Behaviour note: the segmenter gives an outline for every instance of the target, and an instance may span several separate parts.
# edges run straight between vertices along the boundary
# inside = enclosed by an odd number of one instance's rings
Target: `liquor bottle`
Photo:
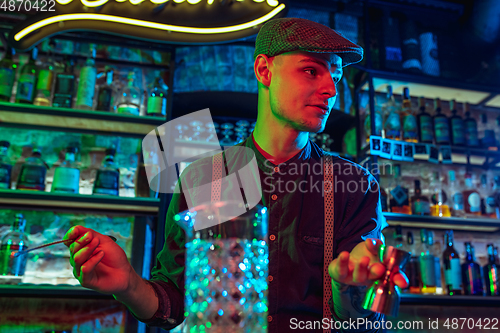
[[[65,61],[64,71],[56,75],[55,83],[54,96],[52,105],[55,107],[66,108],[71,108],[73,103],[74,89],[75,85],[74,64],[74,60],[70,58],[66,58]]]
[[[380,188],[380,200],[381,208],[383,212],[389,212],[388,205],[388,195],[386,190],[381,185]]]
[[[487,217],[493,218],[500,219],[500,206],[499,208],[500,200],[500,176],[495,176],[493,186],[490,192],[486,198],[485,200],[486,210],[486,211],[491,213]]]
[[[386,138],[390,139],[401,140],[401,120],[400,115],[396,107],[387,108],[387,116],[384,125]],[[388,103],[390,100],[392,104],[395,105],[394,99],[393,93],[391,85],[387,85],[387,91]]]
[[[134,72],[129,72],[128,77],[128,82],[127,86],[123,88],[120,92],[117,102],[117,113],[121,114],[140,115],[140,110],[142,95],[142,93],[140,89],[134,86],[135,75]]]
[[[52,51],[52,46],[50,46],[47,60],[39,67],[38,77],[36,87],[35,96],[33,104],[40,106],[51,106],[52,102],[51,94],[52,92],[52,87],[54,76],[54,65]]]
[[[464,204],[464,198],[462,190],[458,182],[455,177],[455,171],[450,169],[449,174],[449,188],[448,188],[451,198],[451,203],[453,211],[453,216],[458,217],[465,217]]]
[[[465,295],[483,295],[483,283],[482,272],[480,266],[475,261],[473,252],[473,248],[470,242],[466,242],[465,245],[466,254],[465,255],[465,262],[461,265],[462,277],[462,281]]]
[[[24,276],[27,260],[27,256],[14,256],[15,253],[27,249],[29,244],[25,232],[26,221],[22,214],[16,214],[11,230],[2,237],[0,241],[0,275],[7,276]]]
[[[28,62],[20,68],[20,73],[17,85],[16,103],[23,103],[32,104],[33,102],[35,92],[38,69],[36,63],[38,52],[38,48],[34,47],[30,58]]]
[[[460,258],[459,254],[456,250],[453,245],[453,230],[449,230],[445,232],[444,241],[446,245],[446,248],[443,253],[443,260],[446,290],[447,295],[453,296],[462,294],[462,286],[461,273]]]
[[[427,229],[421,229],[420,233],[421,239],[421,253],[419,258],[420,260],[420,268],[422,283],[422,288],[421,292],[424,294],[436,294],[436,284],[435,259],[433,255],[430,251],[428,233]]]
[[[13,60],[13,55],[15,54],[15,50],[13,48],[9,48],[5,53],[4,58],[0,62],[0,102],[9,102],[12,95],[12,90],[16,75],[16,71],[17,67]]]
[[[76,167],[75,162],[76,147],[67,147],[65,155],[65,159],[60,166],[55,169],[51,192],[56,192],[73,193],[78,194],[79,192],[80,170]]]
[[[446,193],[442,187],[442,183],[440,177],[439,172],[435,171],[437,172],[433,172],[432,179],[430,185],[429,185],[433,194],[432,195],[431,200],[432,204],[431,209],[431,216],[446,217],[451,217],[450,207],[447,204],[447,197]]]
[[[98,91],[96,111],[103,111],[110,112],[114,106],[114,102],[115,90],[113,84],[113,71],[110,67],[105,69],[106,77],[106,83],[100,86]]]
[[[403,92],[403,100],[401,116],[402,116],[403,130],[403,140],[409,142],[418,142],[418,138],[417,121],[413,111],[411,103],[411,99],[408,87],[404,87]]]
[[[411,211],[409,203],[408,189],[402,186],[401,177],[401,167],[398,163],[393,166],[394,170],[394,182],[391,190],[390,191],[391,197],[390,202],[390,206],[391,212],[395,213],[406,214],[411,214]]]
[[[494,122],[489,123],[487,118],[487,114],[482,112],[481,117],[481,126],[482,131],[481,140],[481,147],[485,149],[492,149],[496,150],[497,148],[496,144],[495,131],[495,126]]]
[[[441,255],[440,246],[435,241],[435,236],[433,231],[428,231],[428,240],[429,248],[430,252],[434,258],[435,273],[436,289],[435,294],[442,295],[443,293],[442,281],[441,266],[440,259]]]
[[[410,230],[407,234],[407,249],[411,255],[409,260],[406,266],[404,271],[409,281],[409,286],[408,291],[413,294],[421,294],[422,283],[420,269],[420,261],[419,257],[420,255],[415,247],[413,234]]]
[[[10,189],[11,185],[11,180],[12,164],[10,160],[7,155],[10,144],[8,141],[0,141],[0,189]]]
[[[420,185],[420,180],[415,180],[414,185],[415,183],[415,192],[413,197],[411,198],[412,212],[413,215],[430,215],[430,203],[429,199],[425,196],[422,195]]]
[[[399,249],[403,249],[404,245],[403,241],[402,228],[399,224],[395,228],[393,235],[393,244],[392,246]]]
[[[97,172],[94,184],[93,190],[93,194],[113,195],[118,196],[119,194],[119,185],[120,187],[119,178],[120,175],[118,167],[114,164],[114,157],[116,153],[115,149],[110,148],[106,150],[106,155],[99,170]]]
[[[496,214],[495,211],[495,207],[487,204],[487,201],[490,196],[492,196],[494,201],[493,192],[493,186],[489,186],[487,176],[486,174],[482,174],[480,178],[480,186],[478,190],[479,194],[480,194],[481,202],[480,206],[481,208],[481,215],[488,217],[489,217],[493,214],[497,215]]]
[[[447,116],[441,113],[441,102],[439,98],[436,98],[434,102],[435,110],[435,114],[433,118],[434,131],[436,144],[445,145],[450,145],[449,120]]]
[[[498,255],[498,248],[496,245],[494,248],[494,253],[495,263],[496,265],[500,265],[500,261]]]
[[[167,99],[167,93],[164,87],[168,88],[164,83],[161,77],[157,77],[155,80],[154,86],[152,90],[149,95],[147,103],[146,116],[161,117],[166,117]],[[380,115],[380,131],[382,126],[381,125],[382,121]],[[374,135],[381,135],[380,133]]]
[[[76,105],[74,106],[78,109],[87,110],[93,110],[93,105],[97,75],[97,71],[95,66],[95,62],[96,52],[95,47],[92,47],[91,56],[87,58],[85,65],[81,70],[78,84],[77,93]]]
[[[494,245],[490,243],[491,244],[487,244],[488,261],[487,265],[483,266],[483,274],[485,286],[485,291],[486,295],[493,296],[500,296],[500,279],[498,275],[500,271],[496,263],[496,260],[494,252]]]
[[[464,210],[466,214],[472,216],[481,214],[481,200],[480,195],[473,185],[472,176],[469,172],[465,176],[465,190],[463,191],[464,203]]]
[[[403,58],[402,68],[406,71],[411,73],[420,74],[422,71],[420,46],[419,41],[418,29],[415,21],[410,19],[405,19],[401,21],[402,56]]]
[[[383,106],[379,106],[377,103],[375,106],[375,131],[373,135],[382,136],[383,134],[383,110],[384,110]],[[370,138],[372,134],[371,127],[371,118],[370,111],[369,109],[365,112],[367,112],[364,122],[364,128],[366,136],[366,143],[370,143]],[[385,131],[384,134],[385,136]]]
[[[457,106],[456,100],[450,100],[450,108],[452,111],[452,115],[450,118],[450,125],[451,129],[450,133],[451,139],[451,144],[457,146],[465,146],[466,144],[465,131],[464,122],[461,116],[458,115]]]
[[[468,147],[478,147],[479,145],[478,132],[477,127],[477,123],[475,119],[471,117],[470,107],[468,103],[465,103],[465,117],[466,117],[464,121],[465,132],[466,144]]]
[[[41,156],[41,152],[38,148],[34,148],[31,157],[27,158],[23,165],[21,167],[16,187],[19,190],[28,190],[45,191],[45,181],[46,175],[48,168],[47,164],[42,160]]]
[[[417,123],[419,138],[419,142],[424,143],[433,143],[434,138],[433,127],[433,123],[432,118],[430,114],[426,112],[425,97],[419,97],[419,106],[420,112],[417,116]]]

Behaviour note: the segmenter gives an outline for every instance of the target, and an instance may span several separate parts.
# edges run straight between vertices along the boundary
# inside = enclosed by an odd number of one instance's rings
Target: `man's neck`
[[[259,147],[273,158],[269,160],[276,165],[285,162],[294,156],[304,148],[308,140],[308,133],[297,131],[287,127],[279,126],[268,126],[271,124],[260,121],[258,118],[253,134],[253,138]]]

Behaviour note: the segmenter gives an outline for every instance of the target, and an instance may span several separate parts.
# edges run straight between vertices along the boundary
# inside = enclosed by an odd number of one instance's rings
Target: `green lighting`
[[[212,324],[211,326],[211,322],[207,322],[206,325],[207,328],[211,328]]]
[[[177,221],[175,222],[180,221],[180,216],[179,215],[175,215],[174,220]]]

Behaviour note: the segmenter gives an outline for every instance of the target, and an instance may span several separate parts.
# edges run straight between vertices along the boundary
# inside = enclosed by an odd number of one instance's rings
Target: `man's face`
[[[273,60],[271,83],[269,87],[269,95],[271,111],[274,116],[296,130],[310,132],[319,132],[323,131],[330,112],[335,103],[337,91],[336,84],[340,81],[342,74],[342,61],[340,57],[334,54],[326,53],[316,53],[296,51],[276,56]]]

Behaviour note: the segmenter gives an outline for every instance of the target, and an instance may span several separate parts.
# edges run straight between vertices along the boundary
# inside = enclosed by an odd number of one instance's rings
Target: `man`
[[[323,316],[323,288],[324,222],[325,210],[323,199],[325,189],[313,186],[323,179],[323,172],[314,172],[314,166],[322,163],[324,152],[308,139],[309,132],[322,132],[337,95],[336,85],[341,79],[343,67],[362,59],[362,49],[328,27],[303,19],[285,18],[270,21],[263,26],[257,37],[254,68],[259,85],[258,118],[253,135],[238,146],[249,148],[255,153],[262,185],[262,204],[269,209],[269,275],[268,312],[269,332],[283,332],[294,331],[309,322],[321,321]],[[94,231],[78,226],[71,229],[65,237],[69,239],[80,238],[69,246],[75,275],[83,286],[100,292],[113,294],[116,299],[124,303],[136,317],[150,325],[171,329],[183,321],[184,255],[185,233],[172,221],[175,214],[188,208],[187,201],[192,199],[186,190],[181,194],[174,194],[167,215],[166,240],[164,248],[160,253],[150,281],[143,280],[134,271],[121,248],[108,238]],[[364,310],[361,306],[364,289],[385,272],[377,256],[384,221],[379,204],[378,184],[366,169],[338,157],[334,157],[334,198],[333,259],[327,270],[332,280],[332,313],[337,321],[362,318],[373,321],[382,319],[380,315]],[[181,177],[190,188],[209,183],[212,178],[212,158],[205,158],[190,165]],[[226,156],[229,174],[235,171],[230,167],[247,158],[244,153]],[[406,278],[400,274],[395,277],[396,284],[406,288]],[[371,331],[360,326],[357,331]]]

